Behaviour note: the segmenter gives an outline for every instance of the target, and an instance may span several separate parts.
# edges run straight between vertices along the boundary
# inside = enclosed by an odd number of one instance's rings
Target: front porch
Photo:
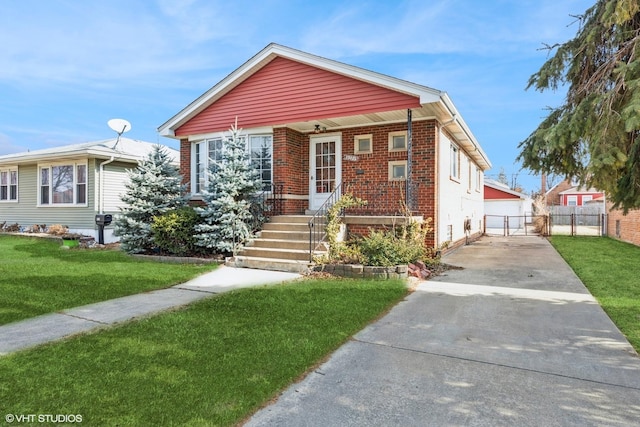
[[[281,271],[297,272],[302,273],[309,271],[314,264],[313,257],[325,254],[329,249],[325,237],[325,218],[312,215],[282,215],[278,214],[270,217],[256,237],[235,256],[227,260],[227,265],[238,267],[245,267]],[[348,235],[357,234],[365,235],[370,228],[390,228],[406,224],[409,218],[405,216],[383,215],[345,215],[342,221],[345,225],[343,232],[343,239]],[[411,220],[422,221],[423,217],[415,216]]]

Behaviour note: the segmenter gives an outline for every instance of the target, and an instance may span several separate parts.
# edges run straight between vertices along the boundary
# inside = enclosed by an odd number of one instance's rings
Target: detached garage
[[[506,185],[493,180],[485,179],[484,184],[484,207],[486,218],[486,223],[487,233],[490,228],[494,232],[503,233],[507,224],[510,234],[520,229],[524,230],[526,218],[531,218],[532,212],[532,200],[526,195],[512,190]]]

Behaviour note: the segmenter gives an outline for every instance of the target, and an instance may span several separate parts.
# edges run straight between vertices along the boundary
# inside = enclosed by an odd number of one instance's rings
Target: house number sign
[[[354,162],[358,161],[358,156],[354,155],[344,155],[343,160],[348,161]]]

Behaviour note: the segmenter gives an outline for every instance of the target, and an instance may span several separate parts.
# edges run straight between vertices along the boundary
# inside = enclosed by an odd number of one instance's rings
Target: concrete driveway
[[[640,358],[568,266],[545,239],[535,236],[523,237],[486,237],[447,256],[445,263],[465,267],[420,284],[414,292],[387,315],[363,330],[302,381],[286,390],[276,402],[255,414],[246,424],[253,426],[371,426],[509,426],[518,425],[541,426],[638,425],[640,421]]]

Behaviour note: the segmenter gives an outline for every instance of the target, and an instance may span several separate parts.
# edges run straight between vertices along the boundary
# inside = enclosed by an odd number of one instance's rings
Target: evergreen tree
[[[161,145],[154,145],[151,152],[141,161],[135,170],[127,170],[128,180],[125,184],[126,192],[121,198],[126,205],[120,209],[120,213],[116,218],[114,222],[115,227],[114,234],[120,237],[121,248],[127,252],[132,253],[148,252],[154,248],[153,235],[151,228],[153,218],[166,212],[186,205],[188,198],[185,192],[185,186],[181,184],[182,180],[178,167],[174,166],[166,150]]]
[[[259,174],[251,165],[246,146],[246,138],[241,136],[236,124],[231,127],[229,134],[223,143],[220,161],[214,161],[209,169],[207,190],[203,192],[203,198],[206,206],[197,209],[205,222],[196,226],[198,245],[216,250],[222,253],[233,253],[252,236],[252,226],[253,216],[251,212],[252,204],[256,193],[261,189],[262,185]]]
[[[509,182],[506,174],[504,168],[501,167],[497,179],[497,181],[507,186],[509,186]]]
[[[567,86],[568,90],[563,105],[552,109],[549,115],[527,139],[520,143],[521,152],[518,158],[523,161],[523,166],[538,172],[561,175],[571,179],[576,178],[582,183],[606,191],[616,207],[627,209],[640,207],[640,57],[640,5],[638,0],[600,0],[579,17],[580,27],[575,38],[565,43],[547,47],[555,52],[530,79],[529,86],[541,91]]]

